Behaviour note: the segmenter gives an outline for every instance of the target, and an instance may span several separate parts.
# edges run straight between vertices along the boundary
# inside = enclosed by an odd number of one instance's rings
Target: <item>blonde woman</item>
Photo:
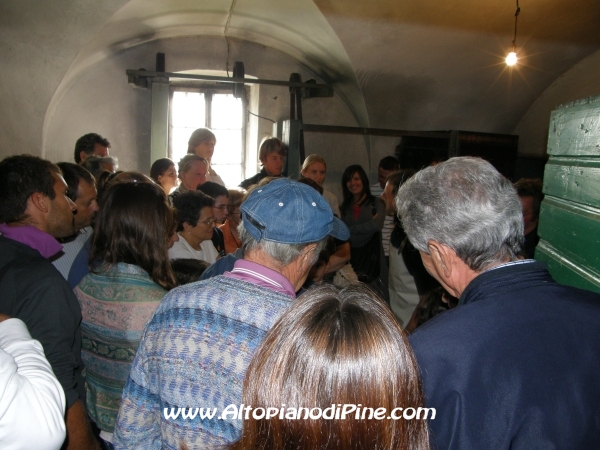
[[[312,180],[322,187],[326,174],[326,162],[322,157],[316,154],[311,154],[305,159],[301,169],[301,175]],[[323,188],[323,196],[331,208],[334,214],[338,217],[340,217],[340,211],[337,197],[331,192]]]

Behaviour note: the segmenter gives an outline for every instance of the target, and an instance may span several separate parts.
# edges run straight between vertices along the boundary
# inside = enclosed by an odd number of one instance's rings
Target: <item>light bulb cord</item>
[[[512,44],[512,49],[516,54],[516,45],[517,29],[517,25],[518,17],[520,13],[519,1],[517,0],[516,1],[515,21],[514,30],[514,34]]]

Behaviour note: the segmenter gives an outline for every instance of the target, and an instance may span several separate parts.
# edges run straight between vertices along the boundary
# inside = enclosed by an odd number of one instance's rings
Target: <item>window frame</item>
[[[212,119],[212,113],[211,108],[213,94],[233,94],[233,84],[229,83],[216,83],[186,80],[184,81],[171,81],[169,88],[168,134],[168,157],[173,160],[172,135],[172,129],[173,125],[172,121],[173,113],[172,115],[173,96],[175,91],[194,92],[203,93],[205,97],[205,119],[207,123],[206,127],[211,129]],[[243,95],[241,99],[242,103],[242,138],[241,161],[242,181],[246,173],[246,169],[248,150],[249,117],[248,110],[250,91],[248,86],[244,85]],[[179,161],[173,161],[177,164]]]

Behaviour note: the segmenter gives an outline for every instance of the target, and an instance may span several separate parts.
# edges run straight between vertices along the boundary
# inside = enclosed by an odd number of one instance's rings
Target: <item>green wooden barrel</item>
[[[547,151],[549,158],[545,168],[543,186],[545,198],[542,202],[538,232],[540,239],[535,255],[535,259],[546,262],[551,273],[557,282],[590,290],[600,292],[600,95],[562,105],[551,114]]]

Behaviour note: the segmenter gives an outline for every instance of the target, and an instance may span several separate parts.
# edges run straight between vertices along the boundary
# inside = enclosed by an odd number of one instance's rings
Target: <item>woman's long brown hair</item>
[[[90,257],[90,271],[101,272],[108,266],[121,262],[136,265],[145,270],[156,283],[166,289],[172,289],[176,283],[168,258],[168,239],[174,227],[173,211],[168,204],[164,190],[152,182],[136,182],[115,183],[108,187],[100,199],[100,208],[96,220]]]
[[[322,285],[311,289],[297,300],[268,333],[256,352],[246,373],[242,403],[254,407],[297,408],[301,407],[326,409],[332,405],[354,404],[376,409],[382,407],[386,408],[386,416],[396,407],[423,407],[423,397],[417,364],[404,334],[387,306],[368,289],[354,286],[341,289],[328,285]],[[429,449],[427,424],[425,420],[396,420],[356,419],[353,413],[343,420],[281,419],[277,416],[266,420],[244,420],[242,438],[228,448],[234,450],[267,449]]]

